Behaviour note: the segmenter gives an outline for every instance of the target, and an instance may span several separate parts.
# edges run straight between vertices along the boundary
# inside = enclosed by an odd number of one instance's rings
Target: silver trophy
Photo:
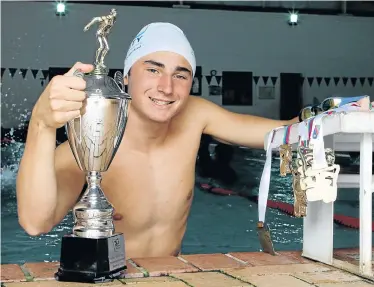
[[[122,233],[115,233],[113,221],[113,208],[106,198],[100,186],[101,180],[101,173],[107,171],[119,147],[126,127],[131,97],[123,91],[123,77],[121,72],[116,72],[113,79],[107,75],[109,71],[104,63],[105,56],[109,50],[107,37],[116,20],[116,10],[112,9],[109,15],[93,18],[83,31],[87,31],[92,24],[99,22],[99,27],[96,34],[99,47],[96,53],[93,72],[86,74],[76,70],[74,75],[83,78],[86,82],[86,91],[87,98],[82,115],[68,122],[65,126],[69,143],[79,168],[86,173],[87,187],[79,201],[73,209],[74,221],[73,234],[65,236],[62,241],[60,267],[55,279],[62,281],[70,281],[93,282],[111,280],[118,277],[126,267],[124,244],[124,237]]]

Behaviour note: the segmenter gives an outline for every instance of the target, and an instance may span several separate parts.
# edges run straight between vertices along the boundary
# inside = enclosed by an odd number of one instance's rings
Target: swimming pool
[[[192,208],[188,222],[187,231],[183,241],[182,253],[208,253],[242,251],[259,251],[260,247],[256,234],[257,210],[257,204],[238,196],[219,196],[205,192],[196,187]],[[2,263],[21,263],[35,261],[52,261],[59,260],[61,236],[71,232],[72,222],[72,214],[67,215],[63,221],[48,234],[37,237],[28,236],[19,225],[17,217],[17,211],[15,189],[15,182],[18,163],[23,150],[23,144],[14,143],[9,146],[2,148],[1,213],[1,231]],[[232,166],[239,175],[239,182],[235,184],[234,190],[240,190],[250,194],[257,194],[258,187],[265,159],[263,151],[235,148]],[[267,220],[271,226],[275,250],[300,250],[302,242],[302,219],[292,217],[277,210],[267,209]],[[283,178],[279,176],[279,160],[273,160],[272,174],[269,199],[290,203],[293,203],[290,177]],[[357,190],[344,190],[339,196],[335,206],[335,212],[355,217],[359,215]],[[338,248],[349,247],[357,247],[359,243],[359,231],[357,230],[336,225],[334,246]],[[196,176],[196,182],[206,182],[209,180]]]

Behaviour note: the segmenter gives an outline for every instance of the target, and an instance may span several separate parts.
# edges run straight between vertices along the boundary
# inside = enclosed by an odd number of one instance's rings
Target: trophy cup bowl
[[[87,184],[87,188],[80,200],[73,209],[74,218],[75,224],[73,230],[74,236],[89,238],[105,238],[114,234],[114,227],[112,218],[113,214],[113,208],[106,198],[100,186],[101,180],[101,173],[107,171],[116,153],[119,146],[125,130],[128,117],[128,109],[130,104],[131,98],[116,85],[122,81],[122,73],[117,71],[113,79],[106,75],[84,75],[79,72],[73,74],[86,80],[86,85],[87,102],[83,115],[68,122],[66,128],[69,144],[78,165],[80,169],[86,173]]]
[[[125,131],[131,99],[129,95],[123,91],[123,76],[121,72],[117,71],[112,79],[108,74],[108,70],[103,63],[103,59],[110,47],[103,48],[101,44],[96,53],[95,69],[90,73],[84,74],[78,70],[74,72],[74,76],[80,77],[85,80],[86,84],[85,92],[87,97],[80,116],[67,122],[65,126],[70,147],[80,169],[86,174],[87,188],[73,209],[74,225],[72,234],[65,235],[62,239],[61,245],[60,266],[55,275],[56,280],[60,281],[83,282],[91,283],[111,281],[119,277],[126,268],[124,237],[122,233],[115,233],[113,221],[113,208],[106,198],[100,185],[101,181],[101,173],[107,171],[118,149]],[[113,8],[110,15],[95,18],[86,26],[85,30],[96,21],[102,23],[96,37],[106,37],[115,21],[116,12]]]
[[[78,71],[73,74],[86,80],[86,87],[85,91],[87,95],[86,104],[82,115],[68,122],[65,126],[70,147],[79,167],[86,175],[87,187],[80,199],[73,209],[74,222],[73,233],[63,237],[61,249],[60,267],[55,277],[60,281],[99,282],[112,280],[120,275],[121,271],[125,270],[126,266],[123,234],[115,233],[113,221],[113,208],[106,198],[100,186],[101,180],[101,173],[107,171],[118,149],[126,127],[131,99],[129,95],[122,91],[118,85],[122,79],[121,72],[116,72],[114,79],[104,74],[92,74],[84,75]]]

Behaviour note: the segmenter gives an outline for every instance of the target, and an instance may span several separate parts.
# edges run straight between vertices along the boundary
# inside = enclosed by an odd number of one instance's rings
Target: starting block
[[[359,175],[344,174],[338,174],[337,183],[338,188],[359,188],[360,218],[360,240],[359,244],[360,256],[358,268],[352,264],[338,260],[333,258],[333,234],[334,200],[327,202],[323,200],[307,201],[306,215],[303,219],[303,241],[302,256],[317,261],[353,272],[359,275],[373,280],[372,261],[372,195],[374,191],[374,179],[372,173],[372,160],[374,135],[374,110],[370,111],[353,111],[337,112],[327,116],[322,119],[323,129],[321,136],[324,142],[324,148],[329,148],[335,151],[346,152],[359,152],[360,156],[360,171]],[[278,128],[267,135],[265,141],[265,148],[277,149],[284,144],[284,135],[288,133],[288,143],[294,151],[298,148],[300,140],[298,126],[305,123],[301,122],[290,126]],[[320,189],[319,194],[325,191]]]

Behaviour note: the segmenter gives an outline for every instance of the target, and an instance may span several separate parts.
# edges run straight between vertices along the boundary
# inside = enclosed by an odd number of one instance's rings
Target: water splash
[[[24,150],[24,140],[31,112],[28,107],[23,107],[23,103],[28,103],[27,98],[24,98],[23,101],[15,102],[16,97],[9,87],[5,94],[1,93],[1,97],[8,98],[6,103],[2,102],[2,104],[7,110],[13,121],[15,120],[17,124],[9,128],[1,127],[1,180],[2,196],[13,197],[15,193],[16,178],[20,161]]]
[[[1,148],[1,183],[2,195],[9,196],[14,195],[15,191],[15,187],[16,179],[17,174],[20,160],[22,156],[24,148],[24,144],[17,142],[14,140],[4,147]],[[13,133],[14,129],[11,129],[10,135]]]

